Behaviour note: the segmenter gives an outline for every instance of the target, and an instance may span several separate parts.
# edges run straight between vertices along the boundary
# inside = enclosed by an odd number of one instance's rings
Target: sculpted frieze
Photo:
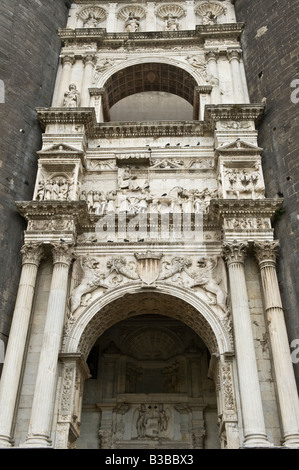
[[[217,303],[222,310],[227,314],[227,303],[228,289],[227,282],[225,265],[223,261],[220,257],[215,256],[211,257],[203,258],[197,262],[197,270],[192,273],[192,277],[194,281],[193,287],[198,286],[202,287],[207,293],[210,299],[210,303]]]
[[[153,285],[157,282],[170,282],[181,286],[185,288],[198,290],[205,294],[207,302],[211,305],[217,305],[227,317],[228,313],[227,304],[227,280],[225,266],[221,257],[213,256],[208,256],[196,261],[190,258],[181,256],[166,257],[161,253],[148,251],[137,253],[133,256],[121,256],[111,257],[81,256],[75,261],[72,274],[72,284],[69,302],[70,313],[74,314],[80,306],[86,306],[91,299],[94,291],[101,288],[101,292],[118,286],[123,283],[134,281],[138,281],[146,285]]]
[[[97,189],[82,190],[79,197],[80,201],[86,201],[89,213],[101,216],[108,214],[126,214],[129,216],[135,216],[139,214],[198,214],[207,213],[209,206],[211,200],[218,197],[218,190],[205,188],[201,190],[197,189],[192,189],[188,190],[180,186],[176,186],[169,191],[160,195],[151,193],[148,180],[143,179],[139,179],[128,170],[118,174],[118,189],[105,192]]]
[[[222,187],[223,197],[234,199],[263,199],[265,196],[265,188],[262,175],[259,166],[255,166],[254,168],[223,168],[223,182],[220,179],[220,183],[222,182]]]
[[[238,231],[249,230],[266,230],[271,229],[271,224],[270,219],[256,218],[233,218],[231,219],[226,219],[224,223],[225,228]]]

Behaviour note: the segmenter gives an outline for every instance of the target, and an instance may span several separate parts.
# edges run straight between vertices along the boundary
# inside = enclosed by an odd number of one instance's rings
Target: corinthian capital
[[[277,252],[279,246],[279,242],[277,241],[266,241],[264,242],[255,242],[254,245],[254,252],[257,262],[260,264],[264,262],[270,262],[276,264]]]
[[[75,256],[71,245],[61,242],[63,243],[57,244],[52,245],[53,264],[59,263],[64,264],[70,266],[71,263]]]
[[[34,264],[38,266],[39,265],[42,258],[44,257],[44,253],[43,246],[41,243],[29,243],[24,245],[21,249],[22,259],[22,264]]]
[[[231,242],[227,242],[223,244],[222,256],[224,258],[228,265],[232,263],[244,263],[246,256],[248,245],[248,243],[244,242],[239,242],[235,240],[235,241]]]
[[[229,61],[234,60],[234,59],[240,61],[242,54],[241,50],[237,49],[228,49],[227,54]]]
[[[73,65],[75,62],[75,57],[72,55],[66,55],[62,57],[61,58],[61,62],[63,66],[66,64]]]

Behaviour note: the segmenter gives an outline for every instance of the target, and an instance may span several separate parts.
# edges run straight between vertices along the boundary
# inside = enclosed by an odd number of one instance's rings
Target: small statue
[[[139,29],[139,23],[137,18],[132,15],[134,14],[130,13],[129,14],[127,21],[126,19],[125,28],[126,32],[137,32]]]
[[[203,17],[203,24],[206,25],[213,25],[217,23],[217,16],[213,14],[214,13],[210,10],[206,12],[206,13]]]
[[[63,107],[72,107],[70,108],[78,107],[80,103],[80,94],[77,89],[75,84],[70,84],[69,87],[69,91],[65,92],[64,96]]]
[[[168,31],[178,31],[179,27],[179,24],[178,19],[170,14],[169,15],[166,19],[166,23],[165,30]]]
[[[98,23],[97,19],[95,18],[95,14],[92,12],[90,12],[88,16],[88,17],[84,23],[84,27],[91,28],[96,28]]]

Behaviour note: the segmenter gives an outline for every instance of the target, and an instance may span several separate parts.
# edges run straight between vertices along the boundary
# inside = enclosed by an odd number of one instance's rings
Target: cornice
[[[171,136],[204,136],[204,123],[201,121],[150,121],[148,122],[108,122],[96,125],[92,131],[93,137],[96,138],[140,137]]]
[[[49,124],[83,124],[87,128],[94,127],[96,123],[96,116],[94,108],[36,108],[38,119],[42,127],[45,128]]]
[[[132,33],[123,32],[107,33],[106,28],[79,28],[73,29],[67,28],[58,30],[58,34],[63,44],[67,44],[77,42],[84,42],[85,44],[89,42],[97,43],[98,46],[113,47],[120,46],[124,44],[133,46],[134,44],[147,46],[150,48],[157,44],[161,44],[165,45],[165,41],[170,44],[195,43],[204,43],[205,39],[230,39],[239,40],[244,28],[244,23],[231,23],[227,24],[207,25],[198,25],[195,30],[169,31],[152,31],[146,32],[140,31]]]
[[[221,105],[207,105],[205,108],[205,121],[213,128],[217,122],[226,120],[231,121],[253,121],[258,124],[263,115],[265,107],[263,104],[223,104]]]
[[[277,211],[280,209],[283,203],[283,199],[270,199],[267,198],[263,199],[254,200],[250,199],[215,199],[211,200],[209,210],[209,219],[220,222],[222,218],[240,217],[246,218],[255,217],[263,217],[272,219]]]
[[[89,219],[89,215],[87,210],[87,206],[85,201],[24,201],[20,202],[15,202],[16,206],[20,215],[24,217],[27,222],[34,219],[45,219],[59,217],[70,217],[74,219],[76,223],[88,223]]]

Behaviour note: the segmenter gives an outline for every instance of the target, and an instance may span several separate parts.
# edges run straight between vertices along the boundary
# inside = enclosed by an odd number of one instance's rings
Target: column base
[[[0,435],[0,448],[9,448],[13,447],[13,442],[11,440],[10,436]]]
[[[291,434],[285,435],[284,438],[283,447],[288,448],[299,448],[299,433],[293,433]]]
[[[44,435],[31,435],[33,436],[28,436],[25,443],[21,444],[20,447],[23,448],[52,448],[52,443],[48,437]]]
[[[268,441],[267,436],[263,434],[251,434],[253,435],[248,435],[246,436],[243,444],[243,448],[271,448],[275,445]]]

